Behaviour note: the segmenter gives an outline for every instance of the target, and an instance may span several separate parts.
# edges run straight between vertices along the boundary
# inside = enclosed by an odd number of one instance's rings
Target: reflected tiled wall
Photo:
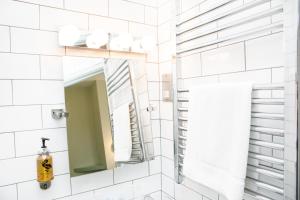
[[[152,128],[154,135],[156,158],[152,161],[107,171],[95,173],[70,179],[68,160],[66,125],[65,120],[57,121],[52,119],[50,113],[51,109],[64,107],[64,93],[62,78],[62,56],[66,55],[77,56],[110,56],[115,57],[121,55],[107,52],[84,51],[59,47],[57,43],[58,27],[67,24],[72,24],[83,30],[93,30],[98,27],[111,32],[130,32],[137,36],[147,34],[157,38],[157,15],[158,9],[156,0],[88,0],[84,1],[78,0],[1,0],[0,5],[0,114],[0,200],[50,200],[54,199],[73,200],[89,200],[94,198],[103,200],[115,198],[129,199],[140,198],[145,195],[150,195],[155,199],[161,199],[160,129],[159,122],[159,111],[155,110],[152,114],[153,123]],[[40,136],[50,137],[49,148],[53,153],[55,178],[52,187],[45,191],[41,190],[35,180],[36,176],[36,154],[40,147]],[[159,82],[158,59],[158,50],[156,46],[147,57],[147,71],[148,85],[151,89],[150,98],[158,108],[158,87]]]

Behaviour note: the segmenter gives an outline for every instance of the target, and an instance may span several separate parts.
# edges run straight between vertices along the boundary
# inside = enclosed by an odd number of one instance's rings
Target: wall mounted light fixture
[[[72,47],[84,47],[96,49],[110,50],[132,52],[144,53],[152,50],[155,46],[155,38],[149,35],[146,35],[142,37],[135,37],[128,33],[109,33],[101,29],[97,29],[92,32],[83,32],[79,30],[76,26],[70,25],[66,25],[60,29],[59,34],[59,45],[63,46]]]

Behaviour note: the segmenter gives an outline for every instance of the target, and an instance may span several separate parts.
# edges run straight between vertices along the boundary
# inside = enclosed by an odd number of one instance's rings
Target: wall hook
[[[62,109],[53,109],[51,110],[52,116],[52,118],[58,120],[64,117],[67,118],[69,115],[70,114]]]

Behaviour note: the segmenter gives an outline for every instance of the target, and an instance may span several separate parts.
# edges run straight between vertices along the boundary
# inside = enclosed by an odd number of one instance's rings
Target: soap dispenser
[[[52,157],[49,152],[45,143],[45,142],[49,140],[49,138],[41,138],[42,142],[41,150],[37,158],[37,180],[40,184],[40,188],[43,189],[47,189],[49,188],[51,184],[51,180],[54,178],[53,175],[53,161]]]

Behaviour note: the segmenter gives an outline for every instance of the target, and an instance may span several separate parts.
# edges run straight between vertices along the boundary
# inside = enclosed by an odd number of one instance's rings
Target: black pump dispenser
[[[46,138],[42,137],[41,140],[42,140],[42,144],[41,148],[47,148],[47,146],[45,144],[46,141],[49,141],[49,138]]]

